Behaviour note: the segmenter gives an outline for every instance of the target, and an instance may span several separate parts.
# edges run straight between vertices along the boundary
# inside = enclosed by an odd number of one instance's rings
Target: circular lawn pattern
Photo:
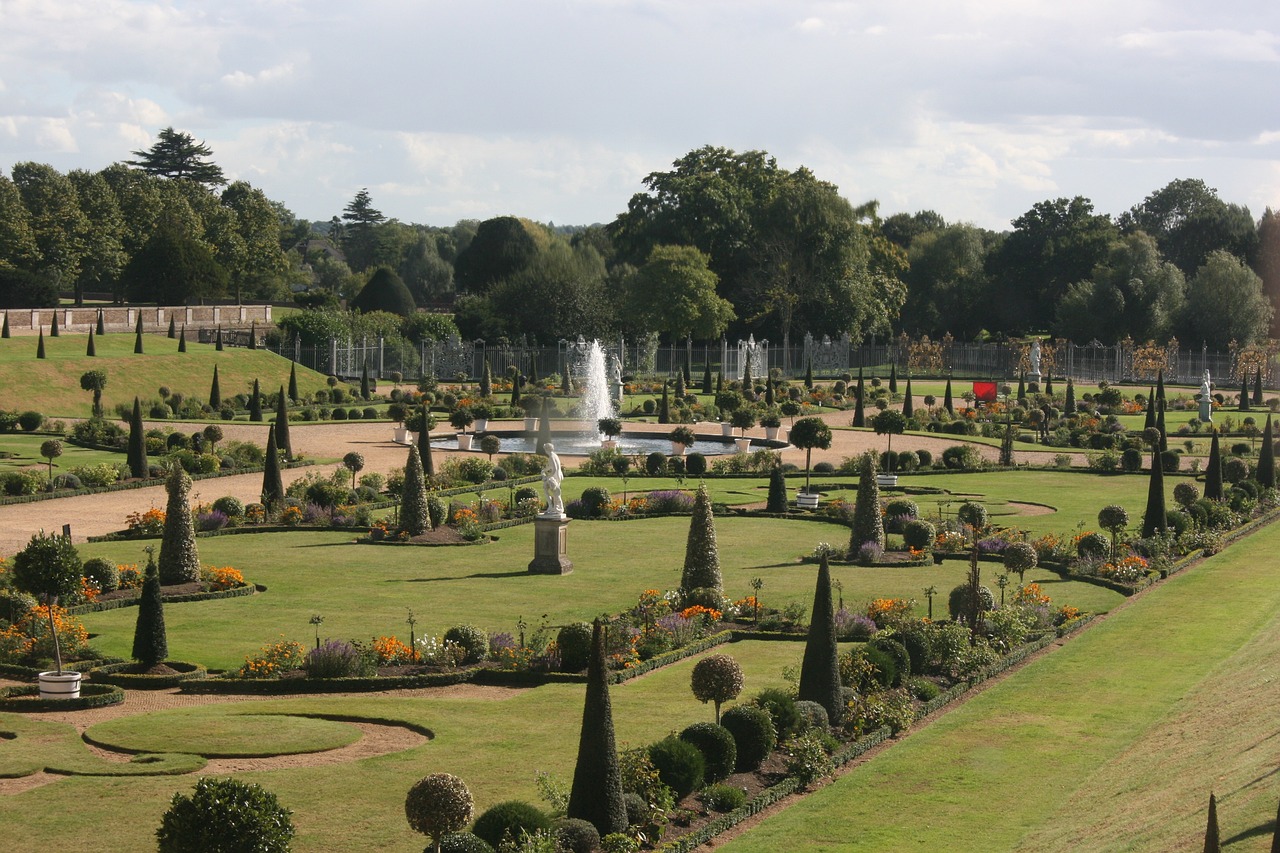
[[[220,713],[201,708],[188,711],[153,714],[122,718],[97,724],[88,729],[83,736],[86,741],[102,748],[126,753],[189,753],[211,758],[234,758],[263,757],[321,752],[351,745],[362,737],[360,730],[349,723],[299,716]]]

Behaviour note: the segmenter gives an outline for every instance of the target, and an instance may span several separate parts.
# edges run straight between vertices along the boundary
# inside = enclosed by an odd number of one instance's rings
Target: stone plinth
[[[563,517],[547,517],[540,515],[535,518],[535,556],[527,568],[530,573],[564,575],[572,572],[572,563],[567,556],[567,527],[570,519]]]

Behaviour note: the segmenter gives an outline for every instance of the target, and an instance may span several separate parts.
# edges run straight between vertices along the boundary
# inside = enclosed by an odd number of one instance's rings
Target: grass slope
[[[1266,850],[1280,788],[1274,776],[1274,709],[1280,697],[1275,661],[1280,650],[1280,587],[1268,558],[1280,544],[1280,527],[1272,526],[1143,598],[850,774],[722,848],[727,851],[840,850],[948,849],[952,851],[1189,850],[1202,844],[1208,792],[1216,790],[1227,850]]]
[[[87,336],[63,334],[56,338],[45,336],[46,359],[36,359],[36,340],[26,336],[0,340],[0,409],[37,410],[50,417],[87,417],[91,414],[92,394],[80,388],[80,375],[90,370],[104,370],[108,376],[102,399],[104,410],[110,414],[118,403],[131,404],[134,396],[158,399],[161,385],[199,400],[208,399],[214,366],[218,364],[220,389],[224,398],[251,392],[254,379],[259,379],[264,393],[288,384],[291,361],[264,350],[229,348],[219,353],[213,344],[197,344],[188,338],[186,354],[177,352],[178,342],[161,335],[143,335],[145,355],[134,354],[134,334],[110,334],[95,338],[96,357],[85,356]],[[305,396],[327,386],[323,374],[298,366],[299,393]]]

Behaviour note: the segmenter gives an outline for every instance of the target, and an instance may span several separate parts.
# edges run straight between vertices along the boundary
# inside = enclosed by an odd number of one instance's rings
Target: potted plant
[[[745,406],[733,410],[730,419],[731,426],[740,430],[740,436],[736,441],[738,452],[747,452],[750,448],[751,440],[745,434],[747,429],[754,427],[756,423],[755,413],[751,407]]]
[[[885,409],[872,418],[872,426],[878,435],[888,434],[888,443],[885,472],[877,474],[877,484],[881,486],[897,486],[897,476],[894,472],[895,458],[892,453],[892,435],[904,433],[906,425],[906,418],[901,412],[891,409]]]
[[[744,399],[741,394],[735,391],[723,391],[716,395],[715,403],[723,418],[728,418],[721,423],[722,435],[726,437],[731,437],[733,428],[732,415],[743,406]]]
[[[82,565],[80,558],[69,537],[58,535],[47,535],[41,530],[13,560],[14,583],[18,588],[37,596],[46,605],[54,651],[55,670],[38,673],[41,699],[61,699],[78,698],[82,676],[81,672],[63,671],[60,640],[57,633],[54,609],[59,599],[75,595],[81,589]]]
[[[428,412],[424,406],[419,406],[405,416],[406,443],[414,443],[422,432],[430,433],[435,425],[435,418]]]
[[[682,456],[686,453],[687,449],[695,444],[696,440],[694,432],[687,426],[681,425],[673,429],[668,436],[672,446],[672,456]]]
[[[474,419],[474,432],[479,433],[487,431],[487,422],[490,418],[492,413],[490,406],[483,403],[479,403],[471,407],[471,412]]]
[[[810,483],[811,459],[812,448],[827,449],[831,446],[832,434],[829,426],[819,417],[806,417],[795,423],[790,432],[790,444],[806,451],[806,480],[804,489],[797,496],[797,505],[803,508],[817,508],[820,493],[812,491]]]
[[[388,417],[396,423],[393,429],[393,440],[399,444],[403,444],[407,443],[407,436],[408,430],[404,424],[407,412],[406,408],[403,403],[395,402],[389,405],[387,411]]]
[[[450,423],[454,428],[459,430],[457,437],[459,450],[470,450],[472,437],[466,430],[474,421],[474,417],[470,408],[466,406],[459,406],[452,411],[449,418]]]
[[[621,434],[623,427],[621,419],[612,417],[600,418],[597,422],[597,426],[599,433],[607,437],[601,442],[603,448],[610,449],[615,449],[617,445],[617,436]]]
[[[766,439],[772,441],[777,439],[781,423],[781,419],[779,413],[773,409],[769,409],[762,414],[759,421],[760,425],[765,429],[765,433]]]
[[[524,431],[528,433],[532,433],[537,429],[539,416],[541,409],[541,398],[535,395],[532,395],[522,399],[522,406],[525,412],[524,421]]]

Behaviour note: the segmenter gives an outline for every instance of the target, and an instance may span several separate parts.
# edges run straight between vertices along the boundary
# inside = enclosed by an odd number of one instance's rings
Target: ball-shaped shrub
[[[458,832],[464,828],[471,819],[474,805],[472,795],[463,781],[454,775],[446,773],[435,773],[422,778],[411,787],[405,799],[405,814],[411,828],[437,842],[446,834]]]
[[[626,808],[628,825],[633,826],[640,826],[647,822],[649,811],[648,805],[645,800],[639,793],[627,792],[622,796]]]
[[[927,549],[932,547],[936,538],[936,529],[932,523],[921,519],[913,519],[905,524],[902,532],[904,544],[913,549]]]
[[[861,679],[854,683],[847,685],[865,693],[876,688],[889,689],[898,681],[898,670],[894,657],[882,648],[868,644],[849,652],[850,661],[860,658],[871,665],[870,670],[853,667],[854,672],[859,671],[863,673]]]
[[[1143,455],[1140,449],[1132,447],[1128,447],[1121,453],[1120,463],[1122,470],[1128,473],[1135,473],[1141,470],[1143,462]]]
[[[440,847],[441,853],[494,853],[494,848],[474,833],[465,831],[446,834],[440,840]]]
[[[1246,480],[1250,474],[1250,466],[1246,460],[1239,458],[1231,458],[1226,460],[1222,463],[1223,477],[1224,481],[1234,484]]]
[[[1168,510],[1166,513],[1166,528],[1173,531],[1176,535],[1180,536],[1184,534],[1190,529],[1192,521],[1190,516],[1186,512],[1180,511]]]
[[[592,636],[592,626],[585,622],[576,622],[563,626],[557,634],[557,645],[560,655],[560,670],[566,672],[579,672],[587,668],[591,652]]]
[[[1004,551],[1003,560],[1006,570],[1018,573],[1020,578],[1024,572],[1036,567],[1038,563],[1038,556],[1033,546],[1025,542],[1016,542],[1009,545]]]
[[[957,513],[957,518],[963,523],[980,530],[986,527],[988,523],[988,513],[985,507],[979,503],[970,501],[961,505]]]
[[[885,508],[885,517],[904,517],[910,519],[918,518],[919,510],[917,503],[912,500],[904,498],[898,498],[893,500],[888,501]]]
[[[825,707],[818,703],[808,700],[799,700],[795,703],[797,713],[799,717],[799,723],[797,729],[797,733],[813,730],[826,731],[829,726],[829,716]]]
[[[967,617],[969,610],[969,584],[960,584],[950,591],[948,602],[948,607],[950,615],[953,620]],[[990,589],[985,586],[980,586],[978,592],[982,611],[988,612],[994,609],[994,597]]]
[[[647,455],[645,461],[645,469],[647,474],[651,476],[657,476],[661,474],[665,471],[667,463],[667,459],[666,455],[658,451],[654,451]]]
[[[796,706],[795,698],[786,690],[771,688],[762,691],[753,698],[752,703],[768,712],[773,723],[779,740],[785,740],[795,733],[799,725],[800,719]]]
[[[556,821],[553,826],[556,849],[562,853],[593,853],[600,846],[600,835],[595,826],[588,821],[576,818],[563,818]]]
[[[746,800],[746,795],[742,789],[726,784],[709,785],[701,794],[700,797],[709,810],[724,813],[732,812],[743,806]]]
[[[280,805],[275,795],[258,785],[229,778],[204,777],[196,781],[193,795],[175,794],[156,834],[160,853],[208,853],[212,851],[253,851],[257,853],[287,853],[295,831],[290,818],[290,811]]]
[[[1106,556],[1110,551],[1110,542],[1106,536],[1097,532],[1091,532],[1081,537],[1077,544],[1077,555],[1083,558],[1098,558]]]
[[[233,496],[224,496],[215,500],[212,505],[212,509],[221,512],[229,518],[243,518],[245,514],[245,505],[241,500]]]
[[[1188,508],[1194,505],[1200,498],[1200,492],[1194,484],[1187,482],[1180,482],[1173,488],[1173,496],[1176,503],[1183,508]]]
[[[922,621],[906,622],[892,637],[902,644],[909,655],[912,673],[922,673],[928,670],[934,657],[933,640],[934,631],[930,623],[926,623]]]
[[[496,849],[500,845],[505,837],[518,840],[522,834],[551,829],[551,819],[534,805],[521,801],[507,801],[492,806],[476,819],[472,832]]]
[[[904,683],[910,678],[912,671],[910,654],[902,643],[895,639],[887,637],[877,637],[869,642],[868,646],[882,651],[893,659],[896,670],[896,676],[893,680],[893,686],[899,686]]]
[[[695,697],[704,703],[711,702],[715,704],[718,716],[720,705],[737,697],[743,688],[744,680],[741,667],[734,658],[723,654],[714,654],[703,658],[694,666],[691,676],[691,688]]]
[[[1168,473],[1173,473],[1178,471],[1181,463],[1181,454],[1173,450],[1167,450],[1160,453],[1160,459],[1163,472]]]
[[[705,455],[699,452],[688,453],[685,459],[687,474],[694,477],[701,477],[706,474],[708,466]]]
[[[115,591],[119,586],[119,573],[117,565],[113,562],[101,557],[95,557],[86,561],[83,566],[83,574],[85,578],[95,583],[101,592],[105,593]]]
[[[675,792],[677,799],[681,799],[702,786],[705,775],[705,761],[701,752],[696,746],[673,735],[668,737],[649,746],[647,752],[650,760],[658,774],[661,781]]]
[[[721,781],[733,773],[736,762],[736,745],[732,734],[724,726],[706,722],[698,722],[684,729],[679,735],[680,739],[695,746],[701,753],[704,760],[705,780],[709,783]]]
[[[761,708],[751,705],[737,705],[726,711],[722,717],[721,723],[733,736],[737,752],[735,769],[740,772],[757,770],[775,747],[777,742],[777,735],[769,714]]]
[[[611,498],[610,491],[606,487],[597,486],[588,488],[583,491],[580,499],[582,506],[588,517],[598,517],[604,514],[609,505]]]
[[[931,466],[933,462],[932,452],[924,449],[920,449],[915,451],[919,461],[919,468],[927,468]]]
[[[489,649],[489,640],[487,632],[476,626],[466,624],[448,628],[443,637],[443,641],[455,643],[465,651],[464,663],[473,663],[481,661],[487,657]]]

